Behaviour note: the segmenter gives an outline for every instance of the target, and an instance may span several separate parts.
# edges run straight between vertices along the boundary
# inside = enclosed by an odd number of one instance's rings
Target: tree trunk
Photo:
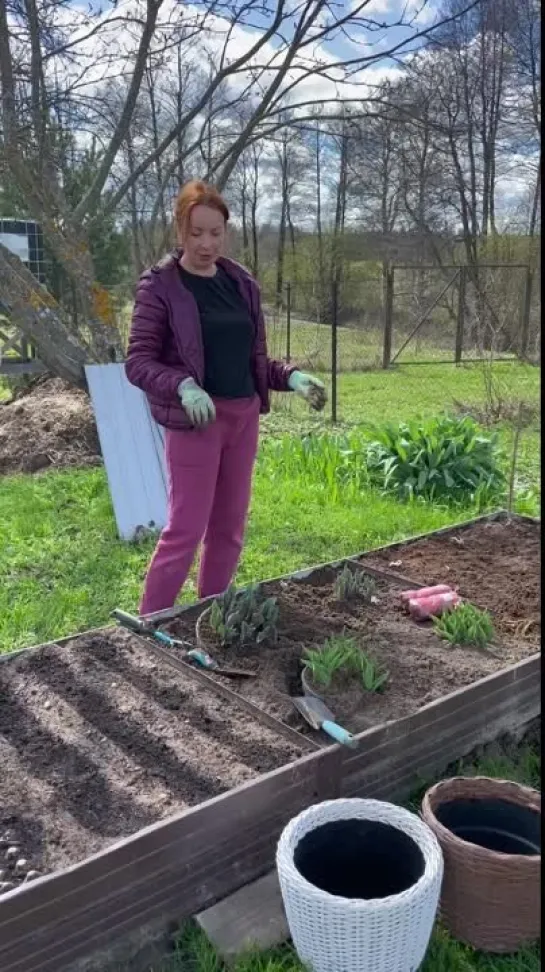
[[[86,388],[84,365],[93,359],[93,353],[85,341],[75,339],[61,307],[44,287],[38,283],[26,266],[5,247],[0,243],[0,290],[3,302],[13,324],[36,349],[37,356],[46,368],[66,381],[81,388]]]
[[[178,182],[181,187],[185,183],[184,154],[185,129],[183,127],[183,112],[184,96],[182,47],[180,43],[177,50],[177,63],[178,85],[176,95],[176,110],[178,163],[177,170]]]
[[[316,225],[318,252],[318,320],[322,320],[324,308],[325,267],[324,254],[324,246],[322,220],[321,153],[321,140],[319,124],[317,122],[316,133]]]
[[[283,294],[284,280],[285,254],[286,231],[288,202],[287,157],[287,143],[285,137],[283,141],[281,160],[281,190],[282,194],[281,203],[281,211],[278,238],[277,257],[276,290],[276,302],[278,310],[281,307]]]
[[[129,199],[131,226],[132,242],[132,250],[133,262],[136,275],[141,273],[144,265],[142,255],[138,214],[136,184],[133,183],[129,192]],[[129,172],[132,173],[135,165],[133,141],[131,129],[127,134],[127,155]]]
[[[259,239],[257,215],[258,203],[259,167],[259,157],[254,145],[253,150],[253,174],[251,204],[251,224],[252,246],[252,258],[251,269],[253,274],[257,279],[259,271]]]
[[[152,143],[154,151],[158,150],[160,140],[159,134],[156,99],[155,96],[155,85],[151,65],[146,72],[150,105],[152,128]],[[159,198],[159,211],[164,235],[167,228],[167,216],[164,198],[164,183],[161,156],[159,153],[155,162],[155,168]]]
[[[343,274],[343,246],[346,206],[348,163],[348,139],[344,131],[340,140],[341,146],[339,172],[337,187],[335,214],[333,234],[333,245],[331,275],[331,283],[337,287],[337,292],[339,292]]]

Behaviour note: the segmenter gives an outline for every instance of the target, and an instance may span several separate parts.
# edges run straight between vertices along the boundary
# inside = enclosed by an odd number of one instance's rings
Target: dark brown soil
[[[333,694],[325,696],[338,721],[353,732],[410,714],[423,705],[531,655],[536,651],[534,644],[514,638],[505,639],[493,648],[497,656],[477,649],[450,647],[435,634],[431,624],[419,624],[408,618],[401,605],[399,594],[407,586],[383,579],[377,582],[378,603],[346,606],[336,601],[332,590],[336,571],[328,568],[320,571],[306,581],[285,581],[264,586],[265,592],[277,596],[280,609],[280,633],[278,645],[235,650],[215,648],[216,659],[253,669],[257,674],[257,678],[233,682],[235,690],[288,724],[304,731],[304,724],[287,696],[301,694],[300,659],[304,648],[321,646],[325,639],[344,630],[355,639],[361,648],[391,675],[382,693],[366,693],[352,682]],[[192,612],[187,618],[182,617],[171,626],[171,631],[188,639],[194,637],[194,616]]]
[[[492,614],[497,629],[507,635],[513,635],[538,645],[540,637],[540,523],[501,519],[497,521],[484,521],[465,528],[454,530],[445,535],[415,541],[368,554],[364,559],[369,563],[395,570],[424,584],[447,583],[457,587],[461,595]]]
[[[302,753],[239,709],[161,664],[123,631],[81,637],[66,645],[45,647],[0,663],[0,869],[5,872],[1,881],[21,883],[30,869],[45,873],[71,865],[147,825],[210,798],[299,757]],[[11,846],[18,848],[14,860],[26,861],[17,874],[5,856]]]
[[[89,398],[84,392],[65,384],[59,379],[49,379],[36,383],[29,392],[7,403],[0,403],[0,475],[19,473],[33,473],[52,468],[83,467],[97,464],[102,461],[95,421]]]

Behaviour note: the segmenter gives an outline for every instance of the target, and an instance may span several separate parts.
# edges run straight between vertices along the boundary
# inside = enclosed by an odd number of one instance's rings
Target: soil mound
[[[86,394],[56,378],[48,378],[38,382],[25,393],[5,403],[0,404],[0,475],[19,473],[33,473],[52,468],[84,467],[101,463],[101,454],[95,420],[89,399]]]

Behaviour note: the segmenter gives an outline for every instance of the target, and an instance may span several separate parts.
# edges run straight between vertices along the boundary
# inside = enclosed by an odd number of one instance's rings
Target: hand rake
[[[117,620],[120,625],[142,636],[151,637],[168,646],[182,649],[183,658],[195,663],[206,670],[228,678],[248,678],[255,677],[255,672],[222,666],[206,652],[200,649],[195,649],[187,642],[173,638],[169,635],[155,628],[148,622],[117,609],[112,612],[112,616]]]

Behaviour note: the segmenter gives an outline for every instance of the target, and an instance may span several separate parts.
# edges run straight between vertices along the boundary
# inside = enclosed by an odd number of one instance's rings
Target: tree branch
[[[143,79],[148,55],[155,28],[158,14],[163,0],[147,0],[146,19],[137,54],[132,77],[127,96],[119,121],[104,155],[93,183],[74,210],[74,221],[81,224],[90,211],[95,208],[108,177],[118,151],[126,136],[129,127]]]
[[[135,169],[111,198],[105,210],[106,215],[112,213],[119,204],[135,181],[152,165],[156,158],[163,154],[177,137],[202,111],[211,97],[224,80],[229,76],[240,71],[268,42],[276,33],[283,19],[286,0],[277,0],[276,14],[273,21],[268,29],[248,51],[230,64],[224,67],[209,84],[192,109],[187,113],[179,124],[175,125],[154,151],[150,153]]]

